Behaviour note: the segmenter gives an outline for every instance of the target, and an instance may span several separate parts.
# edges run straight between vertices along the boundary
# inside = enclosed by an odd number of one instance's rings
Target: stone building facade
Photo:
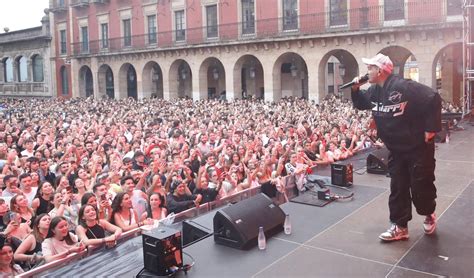
[[[11,32],[7,32],[0,34],[0,96],[5,97],[51,97],[56,96],[52,79],[53,75],[51,71],[50,62],[51,44],[50,23],[47,9],[45,15],[41,20],[42,26]]]
[[[462,71],[458,66],[462,59],[462,30],[461,1],[450,0],[244,0],[51,0],[50,5],[53,37],[52,54],[56,76],[56,95],[62,97],[111,97],[119,99],[130,97],[137,98],[156,97],[170,99],[185,97],[200,99],[218,97],[224,93],[227,99],[241,98],[243,93],[270,101],[274,101],[286,96],[302,97],[318,101],[337,89],[337,85],[351,80],[354,76],[366,72],[366,67],[361,62],[361,57],[370,57],[379,52],[389,55],[394,62],[397,73],[407,76],[408,64],[415,64],[414,74],[419,81],[440,90],[446,100],[458,102],[462,89]]]

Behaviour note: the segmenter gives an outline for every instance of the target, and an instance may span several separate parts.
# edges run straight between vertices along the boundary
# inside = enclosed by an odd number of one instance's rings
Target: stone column
[[[234,80],[234,73],[233,68],[235,64],[236,63],[225,63],[223,64],[225,72],[226,96],[226,100],[231,101],[235,99],[236,98],[240,98],[236,96],[236,92],[234,92],[234,88],[236,88],[236,84],[233,83],[237,81],[238,80]]]
[[[279,88],[274,88],[273,66],[273,60],[269,61],[265,60],[262,61],[261,61],[263,69],[264,75],[264,86],[265,90],[264,95],[264,99],[267,103],[268,102],[276,101],[275,96],[275,90]],[[282,87],[277,84],[276,85],[278,87]]]
[[[90,68],[92,73],[93,83],[93,95],[95,99],[101,99],[103,95],[102,94],[99,89],[99,82],[101,82],[103,81],[98,78],[100,78],[98,70],[98,59],[94,57],[92,58],[91,59],[91,65],[90,63],[91,68]]]

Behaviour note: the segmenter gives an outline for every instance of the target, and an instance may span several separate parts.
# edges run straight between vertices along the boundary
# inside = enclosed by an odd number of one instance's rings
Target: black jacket
[[[200,204],[202,204],[210,202],[215,200],[219,192],[216,188],[205,188],[207,189],[199,188],[195,188],[193,193],[196,194],[194,195],[201,194],[202,196],[202,200]]]
[[[390,75],[382,87],[378,85],[372,85],[367,91],[363,90],[352,91],[351,95],[354,107],[360,110],[366,110],[371,109],[377,128],[377,133],[390,151],[401,152],[407,152],[416,148],[424,143],[424,132],[437,132],[441,130],[441,98],[439,94],[430,88],[415,81],[407,80],[395,75]]]
[[[173,194],[168,194],[167,199],[167,207],[168,213],[179,213],[195,206],[194,201],[196,199],[197,195],[187,195],[177,196]]]

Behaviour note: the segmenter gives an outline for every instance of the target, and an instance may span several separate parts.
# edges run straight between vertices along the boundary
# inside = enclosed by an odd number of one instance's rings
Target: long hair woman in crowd
[[[44,213],[37,216],[33,224],[33,230],[30,235],[25,238],[15,252],[14,257],[15,261],[22,262],[22,266],[24,269],[28,269],[32,267],[39,262],[41,262],[44,258],[42,254],[42,243],[48,235],[48,231],[50,226],[51,218],[48,214]]]
[[[22,194],[17,194],[11,199],[10,203],[10,207],[11,211],[19,214],[21,218],[21,223],[28,223],[31,227],[31,225],[34,220],[35,214],[32,208],[29,207],[27,198]]]
[[[108,221],[104,219],[99,219],[96,207],[88,204],[83,205],[79,211],[79,224],[76,229],[76,233],[81,241],[87,246],[92,245],[97,245],[104,244],[110,247],[115,246],[117,238],[120,238],[122,231],[120,228],[112,224]],[[109,236],[106,236],[106,232],[113,233]]]
[[[42,245],[42,251],[46,262],[50,262],[68,256],[69,254],[83,251],[85,249],[85,245],[79,242],[77,236],[73,234],[69,231],[69,227],[66,218],[61,216],[57,216],[52,219],[48,230],[48,234]]]
[[[74,197],[72,192],[67,190],[68,189],[64,189],[59,192],[55,192],[53,201],[54,207],[49,213],[50,217],[61,216],[68,220],[69,227],[73,232],[76,226],[78,213],[79,208],[77,202],[71,199]]]
[[[10,240],[6,239],[4,244],[0,250],[0,277],[14,277],[24,272],[22,268],[18,265],[14,263],[14,256],[13,247]]]
[[[54,189],[52,185],[47,181],[45,181],[40,184],[36,196],[32,203],[32,207],[36,212],[37,216],[44,213],[48,213],[54,206],[52,202],[53,197],[54,193]]]
[[[112,203],[112,211],[111,222],[115,224],[119,227],[124,231],[133,230],[131,229],[137,228],[143,225],[149,225],[154,224],[152,220],[148,218],[141,222],[137,213],[132,206],[132,202],[128,193],[121,192],[117,194]]]
[[[160,220],[167,217],[167,210],[165,206],[165,199],[163,195],[159,193],[155,192],[153,192],[149,195],[148,202],[147,211],[142,214],[141,219],[144,220],[148,218],[151,219],[156,220]]]

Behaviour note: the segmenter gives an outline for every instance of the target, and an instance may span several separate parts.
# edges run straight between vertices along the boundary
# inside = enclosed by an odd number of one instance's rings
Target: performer
[[[436,201],[436,188],[434,184],[435,177],[434,140],[435,133],[441,130],[441,99],[438,93],[426,86],[415,81],[407,80],[392,74],[393,64],[389,57],[378,53],[375,57],[368,59],[363,57],[362,61],[367,65],[369,78],[368,82],[372,84],[366,91],[358,89],[364,82],[358,83],[361,77],[357,77],[353,80],[354,84],[351,89],[352,100],[355,108],[362,110],[371,109],[377,128],[378,134],[390,152],[388,166],[391,179],[391,191],[389,199],[389,207],[391,227],[378,237],[383,241],[395,241],[409,238],[407,223],[412,219],[412,201],[418,214],[426,216],[423,225],[425,234],[432,234],[436,227],[436,217],[435,213]]]

